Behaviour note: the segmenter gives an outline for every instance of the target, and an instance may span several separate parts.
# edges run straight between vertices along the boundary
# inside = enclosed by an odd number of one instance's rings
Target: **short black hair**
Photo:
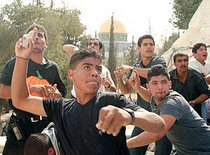
[[[36,28],[43,31],[44,33],[45,40],[48,41],[48,37],[47,32],[44,26],[34,23],[35,24],[30,25],[28,29],[26,31],[26,35],[28,33],[35,28]]]
[[[166,69],[163,65],[159,64],[157,65],[155,65],[150,68],[152,69],[149,69],[147,76],[147,81],[149,82],[153,76],[157,76],[162,75],[166,77],[167,77],[168,81],[170,79],[169,76],[167,68]]]
[[[155,45],[154,37],[153,39],[152,35],[144,35],[140,37],[139,38],[137,44],[140,48],[141,46],[141,45],[144,39],[151,39]]]
[[[24,155],[47,155],[48,153],[48,149],[53,146],[50,139],[47,134],[43,133],[38,133],[34,134],[30,135],[31,136],[27,139],[24,150]]]
[[[197,50],[202,46],[204,46],[207,51],[207,47],[206,44],[202,43],[198,43],[194,45],[192,49],[192,53],[197,53]]]
[[[76,69],[77,66],[80,61],[88,57],[92,57],[97,59],[101,61],[102,63],[102,58],[100,54],[94,50],[95,51],[84,50],[80,50],[78,51],[74,54],[72,56],[70,60],[69,67],[71,69]]]
[[[183,53],[176,53],[173,58],[173,61],[176,62],[176,58],[179,57],[181,57],[186,56],[187,58],[188,59],[189,59],[188,55]]]

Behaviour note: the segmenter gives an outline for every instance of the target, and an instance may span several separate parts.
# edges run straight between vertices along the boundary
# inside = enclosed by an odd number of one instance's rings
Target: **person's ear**
[[[177,65],[175,60],[174,63],[174,65],[177,69]]]
[[[170,90],[172,86],[172,82],[170,81],[169,81],[170,88]]]
[[[55,151],[53,147],[50,147],[48,150],[48,155],[56,155]]]
[[[146,83],[146,86],[149,91],[150,91],[149,85],[150,84]]]
[[[48,42],[45,42],[45,47],[47,50],[48,46]]]
[[[137,49],[140,53],[141,51],[141,47],[137,46]]]
[[[73,71],[74,70],[70,69],[68,71],[68,76],[71,81],[73,81]]]
[[[195,58],[196,58],[196,54],[198,54],[194,52],[192,53],[194,57]]]

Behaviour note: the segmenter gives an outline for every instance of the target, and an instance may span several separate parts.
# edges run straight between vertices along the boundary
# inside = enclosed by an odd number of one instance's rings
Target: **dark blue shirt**
[[[188,75],[184,83],[179,80],[178,78],[176,69],[173,70],[169,72],[171,81],[172,83],[172,89],[176,91],[182,95],[188,102],[194,100],[202,94],[210,95],[210,91],[208,90],[208,86],[204,78],[200,73],[193,69],[189,68],[188,73]],[[195,111],[201,116],[201,104],[195,104],[194,107]]]

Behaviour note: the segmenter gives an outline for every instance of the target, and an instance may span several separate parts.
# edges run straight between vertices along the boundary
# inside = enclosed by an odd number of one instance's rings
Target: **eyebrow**
[[[184,58],[182,59],[177,59],[177,61],[182,61],[185,60],[184,61],[189,59],[185,58]]]
[[[89,41],[88,44],[91,44],[89,43],[94,44],[99,44],[99,42],[95,41]]]
[[[93,64],[89,63],[86,63],[82,64],[82,66],[86,65],[91,66],[93,66]],[[102,66],[97,65],[95,66],[102,69]]]
[[[164,79],[159,81],[157,80],[151,81],[151,83],[156,82],[163,82],[168,80],[166,79]]]
[[[93,64],[89,63],[85,63],[83,64],[82,65],[82,66],[86,65],[93,66]]]

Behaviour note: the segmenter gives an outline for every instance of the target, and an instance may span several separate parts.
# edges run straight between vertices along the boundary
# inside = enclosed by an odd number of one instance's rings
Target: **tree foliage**
[[[138,61],[139,57],[139,53],[137,49],[136,48],[136,43],[134,42],[134,38],[132,38],[132,42],[130,48],[129,46],[128,52],[127,50],[124,54],[124,63],[122,64],[128,64],[126,65],[132,66]]]
[[[80,11],[78,10],[67,10],[63,9],[65,10],[61,10],[61,18],[63,19],[64,23],[62,23],[61,27],[62,27],[64,38],[65,36],[65,43],[68,43],[73,44],[78,46],[77,44],[82,38],[81,36],[86,28],[85,26],[80,23],[79,14],[80,16]]]
[[[172,35],[167,39],[169,40],[165,40],[163,45],[159,50],[159,55],[161,55],[170,49],[173,44],[179,37],[179,33],[172,33]]]
[[[114,42],[114,25],[113,14],[111,17],[110,33],[110,43],[108,44],[110,44],[109,48],[110,47],[109,51],[108,66],[108,70],[109,68],[113,81],[114,79],[115,85],[116,83],[114,72],[116,68],[116,60],[115,55],[116,57]]]
[[[191,19],[198,7],[202,1],[203,0],[174,0],[173,3],[173,15],[171,19],[170,20],[173,24],[176,27],[180,29],[187,29],[188,27],[188,25]]]
[[[0,71],[2,70],[3,66],[14,54],[14,46],[16,41],[24,34],[27,29],[31,24],[35,23],[43,25],[46,29],[48,33],[48,48],[46,51],[45,56],[54,61],[59,65],[61,71],[61,75],[66,85],[70,89],[71,85],[68,78],[67,72],[68,68],[68,64],[69,58],[62,50],[62,45],[66,43],[71,43],[75,45],[81,44],[81,42],[87,38],[87,35],[84,36],[84,31],[86,28],[81,22],[79,17],[81,12],[78,10],[70,10],[64,7],[62,8],[53,8],[53,0],[51,0],[51,5],[49,8],[44,6],[44,0],[31,0],[32,2],[27,5],[23,5],[23,2],[20,0],[14,0],[14,2],[8,5],[2,6],[0,14]]]

